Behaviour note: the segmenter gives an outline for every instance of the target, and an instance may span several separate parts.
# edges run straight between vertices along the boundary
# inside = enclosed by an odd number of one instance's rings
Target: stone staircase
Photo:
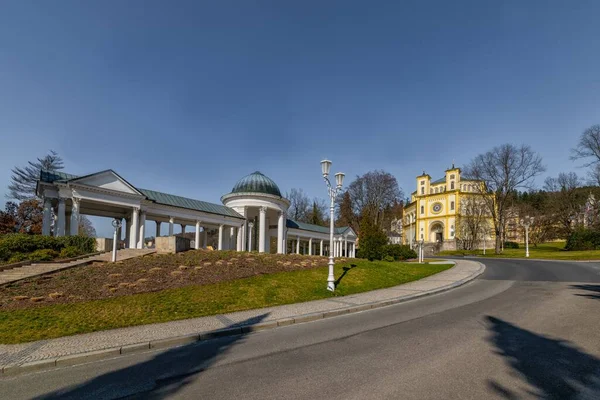
[[[33,263],[29,265],[17,267],[5,270],[0,272],[0,285],[2,285],[29,278],[54,272],[66,269],[89,264],[93,262],[108,262],[112,260],[112,252],[107,252],[63,263]],[[117,252],[117,261],[121,261],[154,253],[155,249],[124,249]]]

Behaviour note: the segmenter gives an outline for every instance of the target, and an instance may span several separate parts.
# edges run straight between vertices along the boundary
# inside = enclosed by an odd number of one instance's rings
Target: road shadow
[[[571,285],[571,288],[586,291],[590,293],[580,293],[574,294],[577,296],[600,300],[600,285],[586,284],[580,284],[576,285]]]
[[[344,272],[342,274],[334,283],[335,287],[337,288],[340,283],[341,283],[342,279],[346,276],[349,271],[357,266],[356,264],[352,264],[349,266],[344,266],[343,269]]]
[[[536,391],[529,394],[541,399],[600,399],[600,360],[595,357],[584,352],[568,342],[560,339],[552,339],[523,329],[497,318],[488,316],[487,320],[490,324],[492,335],[488,340],[496,347],[496,353],[506,358],[508,364],[530,384],[535,387]],[[495,393],[507,399],[516,399],[521,397],[493,380],[489,380],[488,385]]]
[[[225,353],[235,345],[244,341],[247,335],[236,335],[205,341],[198,342],[167,350],[155,355],[150,359],[127,367],[98,376],[79,385],[62,389],[35,398],[40,400],[69,399],[86,399],[103,400],[127,398],[164,399],[173,395],[190,383],[200,374],[217,361],[218,357]],[[251,326],[259,323],[267,317],[268,313],[244,321],[235,325]]]

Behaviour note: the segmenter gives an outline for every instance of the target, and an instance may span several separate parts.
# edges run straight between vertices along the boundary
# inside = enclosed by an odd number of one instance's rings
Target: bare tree
[[[296,221],[304,222],[308,222],[310,211],[311,213],[312,202],[306,194],[300,189],[292,188],[290,192],[286,193],[286,197],[290,202],[290,206],[287,213],[289,218]]]
[[[493,196],[482,196],[493,220],[496,239],[495,251],[498,255],[501,251],[503,232],[513,192],[520,188],[531,188],[535,177],[545,171],[541,157],[527,145],[516,146],[512,144],[504,144],[476,157],[464,168],[464,177],[482,183],[474,186],[481,194],[493,194]]]
[[[590,166],[600,164],[600,124],[596,124],[586,129],[581,135],[578,143],[574,149],[572,149],[572,153],[571,160],[585,159],[587,160],[585,166]]]
[[[34,161],[29,161],[27,166],[23,167],[16,167],[12,169],[11,183],[8,185],[9,193],[6,197],[10,199],[25,200],[37,199],[36,188],[37,182],[40,177],[40,171],[43,169],[50,171],[60,170],[64,167],[62,158],[56,152],[51,150],[47,155]]]
[[[483,240],[488,235],[491,230],[489,221],[491,216],[484,198],[481,194],[475,194],[462,197],[460,203],[460,207],[458,216],[456,220],[455,235],[463,250],[472,250],[476,248],[479,242]]]
[[[351,199],[354,215],[361,216],[369,215],[372,219],[374,224],[381,228],[383,224],[386,210],[390,210],[395,204],[399,203],[403,195],[401,190],[395,177],[389,173],[382,170],[376,170],[367,173],[361,176],[357,176],[355,180],[349,185],[347,191]],[[338,200],[340,207],[344,197],[340,197]]]
[[[561,227],[559,235],[564,238],[568,237],[573,229],[573,222],[585,203],[586,198],[583,192],[577,189],[582,186],[581,181],[575,173],[560,173],[557,178],[546,178],[544,189],[549,192],[548,207],[545,214],[551,215],[556,223]]]

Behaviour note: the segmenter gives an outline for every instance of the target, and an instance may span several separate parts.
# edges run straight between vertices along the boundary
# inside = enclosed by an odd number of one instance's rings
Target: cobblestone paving
[[[478,262],[460,260],[453,268],[422,280],[390,288],[337,298],[237,312],[221,315],[124,328],[14,345],[0,345],[0,368],[29,362],[105,349],[118,347],[187,335],[203,333],[232,326],[250,318],[267,314],[263,322],[321,312],[338,310],[353,305],[360,305],[380,301],[420,295],[426,292],[440,289],[472,276],[482,268]]]

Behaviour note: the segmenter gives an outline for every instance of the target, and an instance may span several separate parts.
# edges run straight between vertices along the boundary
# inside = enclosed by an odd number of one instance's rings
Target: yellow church
[[[483,182],[478,181],[462,179],[460,169],[452,165],[451,169],[446,170],[443,178],[432,181],[431,176],[425,173],[416,177],[417,190],[412,193],[410,203],[404,206],[403,231],[403,243],[412,246],[414,242],[422,240],[428,245],[437,245],[437,250],[457,250],[457,224],[460,218],[469,217],[465,200],[481,198]],[[481,247],[483,241],[492,239],[491,219],[486,211],[481,230],[482,234],[477,238],[475,246]],[[483,213],[484,207],[480,207]]]

